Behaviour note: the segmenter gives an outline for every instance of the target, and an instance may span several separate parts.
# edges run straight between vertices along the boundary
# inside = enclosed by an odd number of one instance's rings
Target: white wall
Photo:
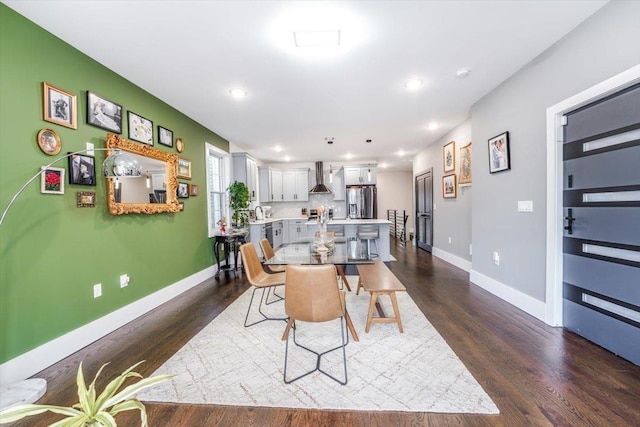
[[[472,129],[471,120],[467,120],[420,152],[414,157],[413,168],[414,177],[430,168],[433,168],[433,197],[435,208],[433,214],[434,242],[434,255],[440,256],[457,265],[467,269],[472,258],[469,252],[472,233],[471,229],[472,193],[473,185],[458,188],[456,199],[444,199],[442,193],[442,178],[445,174],[443,169],[443,146],[455,140],[456,164],[455,172],[459,179],[460,165],[459,149],[472,141]],[[472,181],[475,177],[475,162],[472,166]],[[478,144],[473,143],[473,150],[481,149]],[[454,258],[465,262],[456,262]],[[448,242],[451,236],[451,243]]]
[[[396,210],[400,211],[405,210],[409,218],[407,222],[407,241],[409,236],[409,231],[413,231],[413,179],[411,171],[402,171],[388,172],[381,168],[378,168],[377,175],[378,207],[378,219],[387,219],[387,210]]]
[[[546,109],[551,106],[635,65],[640,64],[640,1],[615,1],[608,4],[474,105],[472,109],[472,132],[474,137],[472,215],[474,252],[471,279],[516,293],[534,303],[545,300],[546,164]],[[510,131],[511,170],[489,175],[487,140],[504,131]],[[533,213],[518,213],[516,209],[518,200],[532,200],[534,209]],[[500,266],[492,262],[492,250],[500,253]]]

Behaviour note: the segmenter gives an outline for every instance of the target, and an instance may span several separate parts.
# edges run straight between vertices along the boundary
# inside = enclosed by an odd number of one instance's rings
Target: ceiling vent
[[[315,162],[316,174],[316,184],[310,191],[311,194],[327,194],[332,193],[330,189],[324,185],[324,177],[323,162]]]

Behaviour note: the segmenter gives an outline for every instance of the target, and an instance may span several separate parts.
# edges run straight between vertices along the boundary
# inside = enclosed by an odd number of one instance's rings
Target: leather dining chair
[[[347,290],[351,291],[351,288],[348,281],[344,271],[344,267],[341,265],[335,264],[337,272],[341,279],[341,282],[346,286]],[[335,231],[327,231],[326,234],[327,237],[335,237]],[[315,236],[316,237],[320,237],[320,231],[316,231]]]
[[[359,341],[346,307],[345,292],[338,289],[336,267],[330,264],[316,266],[304,265],[288,265],[286,269],[285,292],[285,311],[289,319],[281,340],[286,340],[284,368],[284,382],[288,384],[304,377],[316,371],[320,372],[344,386],[347,382],[346,346],[349,341],[347,328],[351,333],[354,340]],[[307,328],[312,326],[296,324],[296,321],[305,322],[325,322],[340,319],[341,345],[319,352],[312,350],[313,342],[307,343],[299,343],[296,339],[296,331],[301,327]],[[316,355],[316,365],[314,369],[291,379],[287,379],[289,348],[289,334],[292,329],[294,345]],[[335,377],[321,368],[321,360],[323,355],[342,348],[344,372],[344,380]]]
[[[247,243],[240,246],[240,250],[245,269],[245,273],[249,282],[254,288],[245,319],[244,326],[249,327],[267,320],[288,320],[285,318],[277,318],[269,317],[263,313],[262,308],[268,298],[268,294],[265,290],[275,289],[275,287],[284,285],[285,281],[285,272],[270,274],[265,271],[260,261],[253,243]],[[253,301],[255,295],[258,290],[262,290],[260,301],[258,305],[258,311],[263,319],[247,324]]]
[[[270,243],[268,239],[264,238],[259,241],[259,245],[262,251],[264,259],[268,260],[274,257],[275,255],[273,248]],[[285,266],[268,265],[267,268],[270,272],[285,272]]]

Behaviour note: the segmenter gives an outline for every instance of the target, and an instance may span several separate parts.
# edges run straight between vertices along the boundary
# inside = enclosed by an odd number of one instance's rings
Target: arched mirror
[[[177,198],[177,179],[176,172],[178,155],[156,150],[150,146],[126,140],[117,135],[109,133],[106,144],[108,156],[112,154],[111,149],[121,149],[133,155],[141,166],[142,176],[138,177],[107,181],[107,193],[109,210],[111,214],[116,215],[135,213],[141,213],[150,214],[166,212],[179,212],[179,205]]]

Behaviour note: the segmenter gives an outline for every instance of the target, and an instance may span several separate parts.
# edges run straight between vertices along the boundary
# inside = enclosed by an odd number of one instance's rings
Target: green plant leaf
[[[108,412],[102,412],[98,414],[97,414],[95,418],[96,420],[106,427],[117,427],[117,424],[113,416]]]
[[[69,418],[64,419],[50,425],[48,427],[85,427],[85,424],[88,418],[84,413],[75,417]]]
[[[83,414],[76,409],[50,405],[41,405],[27,404],[25,405],[21,405],[15,406],[1,412],[0,413],[0,423],[8,423],[16,421],[28,416],[36,415],[48,411],[68,416],[75,416]]]
[[[131,399],[115,405],[114,405],[110,412],[114,416],[119,413],[124,411],[137,409],[140,410],[141,422],[141,426],[143,427],[147,426],[147,416],[145,407],[139,400],[135,399]]]
[[[139,377],[142,378],[139,374],[130,372],[145,361],[143,360],[133,365],[126,370],[116,378],[109,383],[98,397],[96,401],[96,408],[100,411],[112,405],[105,405],[105,402],[112,398],[127,378],[134,374]]]
[[[168,380],[174,377],[174,375],[159,375],[161,376],[152,377],[143,379],[136,383],[128,386],[107,401],[104,406],[106,407],[110,407],[118,403],[126,400],[134,396],[135,394],[144,389]]]

